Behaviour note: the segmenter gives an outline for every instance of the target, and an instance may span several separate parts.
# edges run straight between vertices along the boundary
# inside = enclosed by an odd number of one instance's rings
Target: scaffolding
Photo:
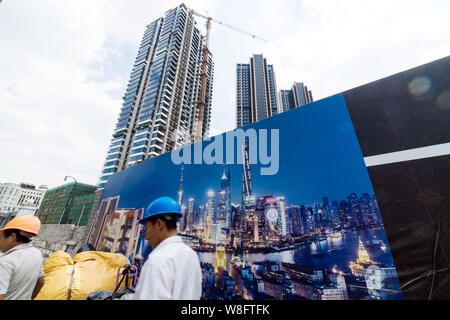
[[[87,225],[90,213],[94,202],[97,186],[89,185],[77,182],[73,182],[47,190],[38,212],[37,215],[43,224],[75,224],[81,226]]]

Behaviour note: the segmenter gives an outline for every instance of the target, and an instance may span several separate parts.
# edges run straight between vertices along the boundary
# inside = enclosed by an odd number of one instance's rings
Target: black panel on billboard
[[[420,190],[417,184],[411,168],[408,163],[398,163],[394,166],[377,166],[368,168],[374,190],[376,191],[377,200],[380,202],[386,202],[402,200],[416,200],[420,198]]]
[[[344,92],[344,95],[364,157],[449,142],[450,136],[450,56],[430,63]]]
[[[449,273],[450,242],[450,156],[436,157],[370,167],[368,169],[384,223],[392,254],[403,289],[404,298],[409,299],[443,299],[450,298],[449,284],[450,280]]]

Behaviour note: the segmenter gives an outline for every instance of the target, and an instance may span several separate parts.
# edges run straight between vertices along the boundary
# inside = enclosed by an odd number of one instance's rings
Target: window
[[[123,103],[123,108],[131,107],[134,103],[134,100],[126,102]]]
[[[148,132],[147,134],[143,134],[135,136],[134,140],[136,141],[142,139],[148,138],[149,136]]]
[[[125,115],[125,114],[129,115],[133,109],[132,107],[126,107],[128,108],[123,108],[121,113],[119,114],[121,115]]]
[[[119,158],[120,154],[121,153],[116,153],[118,154],[111,155],[106,158],[106,160],[110,160]]]
[[[108,153],[114,153],[122,151],[123,148],[121,147],[118,147],[110,149]]]
[[[136,99],[136,95],[134,92],[133,95],[129,96],[124,96],[124,102],[123,106],[127,105],[131,102],[134,102]]]
[[[148,132],[148,127],[145,127],[145,128],[137,130],[136,133],[136,134],[140,134],[146,132]]]
[[[122,121],[128,119],[131,114],[129,113],[125,113],[125,114],[121,116],[118,120],[118,121]]]
[[[122,120],[119,119],[118,124],[117,122],[117,126],[125,124],[125,126],[128,122],[129,120],[130,119],[126,118]]]
[[[147,117],[140,118],[139,121],[140,122],[146,121],[152,118],[150,117],[152,116],[145,116]]]
[[[117,137],[116,137],[111,140],[112,142],[117,141],[117,142],[121,142],[121,144],[125,143],[123,141],[122,139],[125,137],[122,135]],[[122,140],[122,141],[118,141],[118,140]]]
[[[132,147],[134,147],[132,148],[139,146],[148,144],[147,143],[147,141],[145,140],[144,140],[137,142],[133,143]]]
[[[146,148],[144,147],[142,148],[135,149],[131,151],[131,154],[141,153],[145,153]]]
[[[116,172],[116,169],[114,168],[108,168],[110,169],[105,169],[104,168],[103,173],[107,173]]]
[[[139,161],[143,159],[143,155],[138,155],[140,156],[133,156],[129,158],[129,162]]]
[[[146,112],[141,112],[140,117],[143,118],[143,117],[151,115],[152,111],[152,109],[148,110],[144,111]]]

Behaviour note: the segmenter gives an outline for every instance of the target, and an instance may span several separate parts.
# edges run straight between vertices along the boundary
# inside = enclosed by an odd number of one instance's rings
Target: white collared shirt
[[[180,236],[172,236],[161,242],[150,254],[143,266],[136,288],[134,299],[143,300],[199,300],[201,296],[202,286],[202,277],[199,259],[197,253],[188,246],[184,244]]]
[[[0,257],[0,294],[5,294],[5,300],[30,300],[38,278],[44,275],[43,270],[43,256],[39,249],[32,247],[31,242],[13,247],[2,255]]]

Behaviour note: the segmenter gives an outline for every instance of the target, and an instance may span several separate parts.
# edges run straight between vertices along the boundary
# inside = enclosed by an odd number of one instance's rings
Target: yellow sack
[[[36,300],[67,300],[68,298],[69,283],[73,269],[73,261],[70,255],[63,251],[57,251],[48,258],[43,265],[45,281],[44,285],[35,299]]]
[[[127,260],[123,256],[113,253],[94,251],[87,251],[79,253],[73,257],[73,261],[69,254],[63,251],[57,251],[48,258],[44,265],[44,269],[45,283],[35,300],[68,300],[70,291],[70,300],[85,300],[89,294],[94,291],[101,290],[114,291],[119,267],[127,264]],[[120,288],[124,288],[125,284],[123,283]]]

